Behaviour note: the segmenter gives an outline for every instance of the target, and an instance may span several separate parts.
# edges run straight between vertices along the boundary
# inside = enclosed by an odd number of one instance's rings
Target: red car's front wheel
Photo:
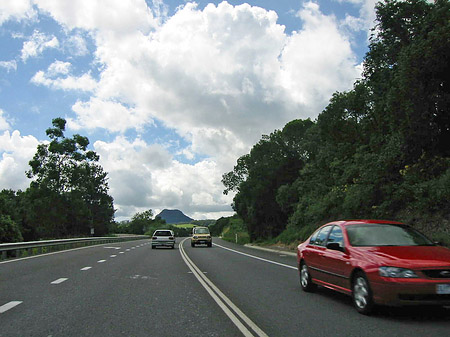
[[[354,275],[352,286],[352,296],[354,305],[358,312],[366,315],[370,314],[372,310],[374,305],[373,301],[372,292],[368,281],[364,273],[359,272]]]
[[[299,269],[300,277],[300,284],[302,288],[305,292],[311,292],[315,290],[316,286],[312,281],[309,272],[307,265],[303,262],[302,262]]]

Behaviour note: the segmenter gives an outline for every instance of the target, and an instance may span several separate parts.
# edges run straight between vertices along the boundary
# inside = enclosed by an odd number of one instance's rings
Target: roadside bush
[[[19,228],[15,222],[7,215],[0,215],[0,243],[10,243],[23,241],[23,238]]]
[[[242,245],[250,242],[250,237],[248,233],[247,228],[244,223],[242,219],[234,217],[229,220],[229,225],[224,228],[221,235],[224,240],[231,242],[235,242],[237,237],[237,243]]]

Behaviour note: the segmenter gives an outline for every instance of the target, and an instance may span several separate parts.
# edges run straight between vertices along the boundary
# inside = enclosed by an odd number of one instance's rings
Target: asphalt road
[[[380,308],[371,317],[360,315],[353,308],[349,297],[320,288],[316,293],[305,293],[300,290],[295,257],[243,247],[215,239],[213,248],[201,247],[192,248],[187,240],[180,249],[183,239],[178,238],[176,249],[165,248],[151,249],[150,240],[145,240],[91,247],[0,264],[0,336],[53,336],[222,336],[369,336],[448,336],[450,329],[450,309],[420,307],[406,308]]]

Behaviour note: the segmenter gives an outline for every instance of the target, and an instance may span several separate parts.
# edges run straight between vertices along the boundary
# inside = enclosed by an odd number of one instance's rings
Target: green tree
[[[237,191],[233,205],[234,210],[245,221],[252,239],[272,237],[278,235],[285,228],[288,216],[277,202],[276,197],[277,191],[281,186],[293,182],[296,178],[300,169],[309,155],[305,148],[301,146],[306,132],[313,123],[309,120],[296,120],[287,124],[281,131],[277,130],[269,136],[263,136],[259,143],[254,146],[249,154],[238,159],[237,164],[232,171],[223,175],[222,181],[226,188],[224,192]]]
[[[37,152],[29,163],[31,168],[27,173],[28,177],[34,179],[26,193],[29,207],[28,220],[34,223],[40,236],[49,237],[58,237],[78,235],[89,235],[91,228],[95,228],[95,235],[102,235],[107,233],[109,224],[113,221],[114,210],[112,197],[108,195],[107,174],[98,163],[99,157],[95,152],[87,149],[89,142],[88,138],[76,134],[71,138],[66,138],[64,134],[66,121],[60,117],[52,120],[53,127],[45,130],[51,141],[47,143],[38,145]]]
[[[24,241],[37,240],[38,238],[35,228],[32,224],[27,221],[28,216],[27,215],[30,208],[26,198],[26,193],[21,191],[20,190],[16,192],[9,189],[5,189],[0,192],[0,215],[8,216],[18,227],[22,237]]]
[[[9,216],[5,215],[0,215],[0,243],[5,243],[18,242],[23,241],[23,238],[20,231],[19,227]]]
[[[148,231],[151,226],[153,225],[154,221],[152,218],[153,216],[153,211],[150,209],[143,212],[139,212],[135,214],[132,218],[132,219],[128,225],[128,229],[129,233],[136,234],[143,234]]]

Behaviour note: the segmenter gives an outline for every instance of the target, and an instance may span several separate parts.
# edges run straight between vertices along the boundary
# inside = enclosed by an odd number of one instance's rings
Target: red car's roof
[[[352,225],[365,223],[370,224],[404,224],[401,222],[387,220],[383,220],[367,219],[359,219],[357,220],[348,220],[338,221],[338,223],[342,223],[341,224],[346,226],[348,225]]]

